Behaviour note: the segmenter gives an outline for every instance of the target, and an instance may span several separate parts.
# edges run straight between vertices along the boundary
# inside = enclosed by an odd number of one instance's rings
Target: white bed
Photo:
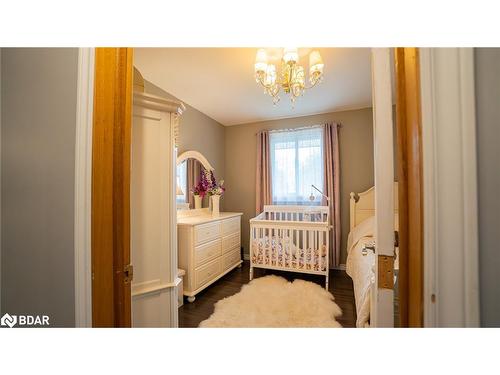
[[[375,243],[374,232],[375,228],[374,221],[375,208],[374,205],[374,188],[372,187],[366,191],[358,194],[351,192],[350,197],[350,231],[347,243],[347,252],[346,271],[353,281],[357,316],[356,327],[369,327],[370,303],[370,293],[372,284],[374,281],[374,268],[375,257],[373,251],[362,251],[365,245],[369,246]],[[396,231],[398,222],[397,218],[398,210],[397,182],[394,182],[394,189],[395,225]],[[396,253],[395,269],[398,269],[397,260],[397,248]]]

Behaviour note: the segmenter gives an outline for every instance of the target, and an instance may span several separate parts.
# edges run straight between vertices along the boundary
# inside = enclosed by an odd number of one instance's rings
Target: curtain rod
[[[316,128],[321,127],[325,124],[321,124],[317,125],[305,126],[293,128],[289,128],[273,129],[267,131],[270,133],[286,132],[293,131],[297,131],[302,130]],[[342,128],[343,127],[341,123],[337,123],[338,128]],[[257,134],[260,132],[256,133]]]

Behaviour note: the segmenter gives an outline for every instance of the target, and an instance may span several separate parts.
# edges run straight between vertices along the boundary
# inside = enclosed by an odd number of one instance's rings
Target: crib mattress
[[[328,266],[327,261],[327,248],[324,244],[319,247],[314,249],[310,248],[305,249],[299,248],[295,245],[291,238],[287,237],[264,236],[260,238],[252,240],[251,259],[253,264],[280,267],[301,270],[326,271]]]

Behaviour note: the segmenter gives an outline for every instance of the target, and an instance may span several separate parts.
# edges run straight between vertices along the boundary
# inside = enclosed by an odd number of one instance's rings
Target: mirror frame
[[[205,157],[204,155],[197,151],[186,151],[182,153],[177,157],[177,165],[190,158],[193,158],[199,161],[203,166],[206,170],[213,171],[215,170],[209,162]]]

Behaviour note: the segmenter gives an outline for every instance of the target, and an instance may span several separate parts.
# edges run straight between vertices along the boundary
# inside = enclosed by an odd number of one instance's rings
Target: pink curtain
[[[186,196],[186,202],[188,202],[191,209],[195,208],[194,207],[194,196],[191,192],[191,190],[199,181],[201,170],[201,164],[195,159],[190,158],[186,160],[187,164],[186,168],[187,172],[187,191],[185,192]]]
[[[266,129],[257,134],[257,152],[256,175],[256,214],[262,213],[264,205],[272,204],[271,182],[270,159],[269,133]]]
[[[340,210],[340,186],[339,182],[340,172],[339,151],[338,132],[339,124],[333,123],[324,125],[324,158],[325,162],[324,175],[324,189],[325,193],[330,199],[330,222],[332,226],[330,233],[330,252],[329,256],[330,262],[330,268],[340,265],[340,247],[341,233]],[[324,197],[323,198],[323,205],[329,204]]]

